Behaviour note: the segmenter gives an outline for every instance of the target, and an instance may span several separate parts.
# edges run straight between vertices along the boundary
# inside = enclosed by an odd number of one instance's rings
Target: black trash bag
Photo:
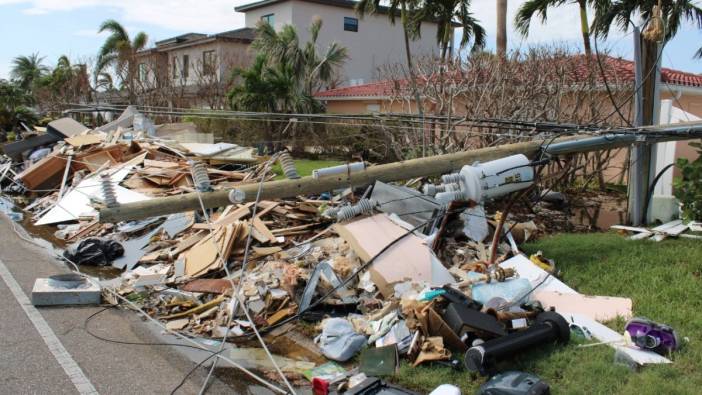
[[[72,245],[65,250],[63,256],[67,259],[77,264],[82,265],[105,266],[110,264],[115,259],[124,255],[124,249],[122,245],[114,240],[95,238],[88,238]]]

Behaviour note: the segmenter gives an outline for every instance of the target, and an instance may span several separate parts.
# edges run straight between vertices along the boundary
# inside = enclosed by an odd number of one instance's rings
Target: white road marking
[[[78,365],[65,348],[47,323],[36,308],[32,304],[3,262],[0,259],[0,275],[38,332],[57,361],[61,366],[81,395],[97,395],[98,392]]]

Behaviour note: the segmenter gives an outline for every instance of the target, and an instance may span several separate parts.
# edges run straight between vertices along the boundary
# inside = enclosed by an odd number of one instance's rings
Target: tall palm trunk
[[[406,57],[411,86],[419,115],[423,117],[423,106],[420,100],[416,77],[413,65],[411,53],[409,33],[408,31],[409,27],[409,19],[406,1],[401,1],[401,16],[404,35]]]
[[[587,4],[586,0],[578,0],[580,15],[581,25],[581,29],[583,38],[584,50],[589,63],[592,53],[590,39],[590,33],[588,20],[587,9]]]
[[[496,46],[497,54],[501,57],[505,57],[507,52],[507,29],[506,25],[507,13],[507,0],[497,0],[497,23],[496,42]]]

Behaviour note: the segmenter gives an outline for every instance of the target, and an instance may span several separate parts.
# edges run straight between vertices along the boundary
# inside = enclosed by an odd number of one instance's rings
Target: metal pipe
[[[513,355],[525,349],[557,341],[564,344],[569,342],[570,330],[568,322],[559,314],[551,311],[540,313],[533,325],[527,329],[494,339],[472,347],[466,352],[464,361],[467,370],[486,374],[490,364],[505,357]]]

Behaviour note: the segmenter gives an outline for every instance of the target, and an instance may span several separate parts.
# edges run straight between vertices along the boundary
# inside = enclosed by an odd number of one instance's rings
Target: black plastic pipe
[[[471,371],[486,375],[488,366],[492,363],[507,356],[511,356],[525,349],[556,341],[565,344],[570,340],[570,331],[568,322],[559,314],[551,311],[546,311],[537,316],[535,323],[527,329],[494,339],[470,348],[466,353],[464,362],[467,369]]]

